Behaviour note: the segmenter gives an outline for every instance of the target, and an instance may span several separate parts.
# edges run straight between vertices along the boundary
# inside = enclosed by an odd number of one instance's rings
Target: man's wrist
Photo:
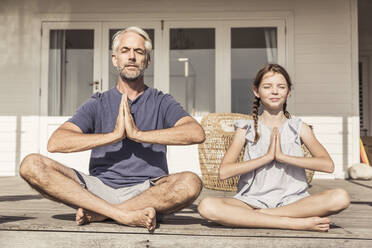
[[[134,133],[134,135],[133,140],[137,142],[146,142],[144,139],[143,134],[144,136],[144,132],[140,130],[136,130]]]
[[[109,133],[107,133],[108,137],[108,138],[111,142],[109,143],[115,143],[125,138],[125,135],[121,135],[116,132],[114,131],[116,130],[113,131]]]

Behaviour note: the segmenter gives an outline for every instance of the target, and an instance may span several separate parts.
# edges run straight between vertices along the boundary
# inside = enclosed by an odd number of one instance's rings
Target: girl
[[[349,195],[342,189],[329,190],[309,196],[307,189],[305,168],[317,171],[332,173],[334,169],[334,164],[328,153],[315,137],[310,127],[299,118],[291,117],[286,108],[286,102],[291,90],[291,82],[288,74],[284,68],[276,64],[268,64],[258,72],[253,85],[254,96],[253,120],[249,121],[242,120],[235,123],[235,132],[233,140],[222,161],[219,172],[220,180],[239,175],[238,192],[233,198],[223,198],[209,197],[202,200],[198,206],[198,210],[202,217],[226,226],[243,227],[274,228],[304,230],[327,231],[331,222],[329,218],[324,217],[338,212],[346,208],[349,204]],[[301,139],[312,154],[312,158],[304,158],[301,147]],[[237,163],[237,158],[245,145],[244,162]],[[263,104],[263,113],[258,117],[259,104]]]

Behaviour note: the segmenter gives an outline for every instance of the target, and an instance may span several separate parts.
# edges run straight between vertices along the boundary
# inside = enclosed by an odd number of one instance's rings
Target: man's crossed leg
[[[21,176],[35,189],[47,198],[77,208],[76,218],[77,224],[83,224],[94,221],[101,221],[107,218],[110,218],[121,224],[132,226],[141,226],[146,227],[150,231],[155,229],[156,223],[156,213],[167,214],[177,211],[191,204],[198,196],[201,190],[202,186],[201,182],[198,176],[190,172],[178,173],[163,177],[156,181],[153,186],[145,190],[141,193],[128,200],[118,203],[110,203],[98,196],[83,187],[81,182],[74,170],[40,154],[29,154],[22,162],[20,170]]]

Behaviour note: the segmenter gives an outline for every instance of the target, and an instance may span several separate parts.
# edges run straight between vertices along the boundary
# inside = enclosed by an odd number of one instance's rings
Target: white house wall
[[[358,98],[355,86],[357,82],[355,74],[356,55],[352,37],[358,34],[354,24],[356,0],[300,0],[284,1],[244,0],[227,2],[222,0],[174,0],[152,1],[140,0],[132,1],[118,0],[113,1],[33,0],[7,1],[1,2],[0,15],[0,37],[2,37],[0,44],[0,108],[1,124],[0,155],[0,175],[13,175],[17,173],[17,166],[26,153],[44,150],[39,144],[45,144],[45,140],[41,140],[45,135],[39,134],[38,128],[40,121],[39,91],[40,87],[41,22],[49,19],[58,21],[85,20],[100,21],[114,17],[116,22],[126,18],[126,13],[131,16],[135,13],[139,13],[140,19],[147,18],[156,20],[171,19],[179,16],[204,18],[212,20],[227,15],[247,16],[255,12],[270,15],[278,11],[291,13],[293,19],[287,23],[287,35],[294,36],[289,40],[294,43],[289,45],[287,55],[294,84],[292,112],[314,126],[314,132],[329,151],[336,164],[336,170],[333,176],[343,178],[347,167],[352,163],[359,161],[359,137]],[[173,159],[171,151],[168,155],[171,163],[176,163],[182,154],[187,157],[187,148],[179,148],[185,150],[181,153],[177,153],[178,159]],[[180,168],[173,166],[179,169],[195,169],[196,164],[185,165]],[[24,130],[18,128],[25,126]]]

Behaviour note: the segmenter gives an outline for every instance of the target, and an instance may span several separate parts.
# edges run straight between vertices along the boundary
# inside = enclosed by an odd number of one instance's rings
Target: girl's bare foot
[[[291,219],[295,222],[292,228],[296,230],[307,230],[316,231],[325,232],[329,230],[331,221],[329,218],[325,217],[310,217],[308,218],[293,218]]]
[[[83,225],[88,224],[92,222],[98,222],[103,221],[107,219],[107,217],[96,213],[88,210],[82,209],[84,208],[79,208],[76,213],[76,221],[77,225]]]

